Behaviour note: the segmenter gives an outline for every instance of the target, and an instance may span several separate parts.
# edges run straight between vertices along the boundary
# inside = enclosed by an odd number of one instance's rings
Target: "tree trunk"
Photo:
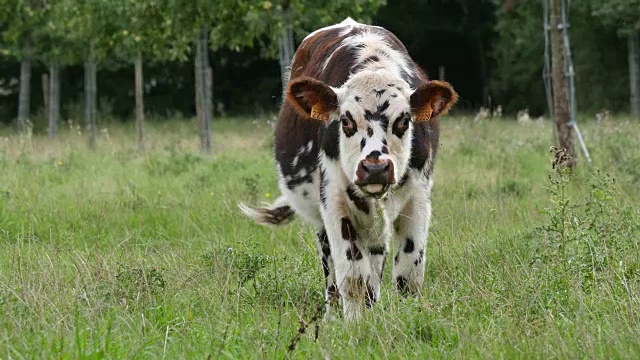
[[[550,0],[550,21],[552,68],[552,81],[554,109],[558,135],[558,144],[560,149],[565,149],[570,158],[564,165],[574,169],[576,162],[575,150],[573,144],[573,128],[570,119],[569,98],[567,77],[565,71],[565,59],[563,44],[563,25],[561,19],[561,14],[562,0]]]
[[[293,31],[291,26],[287,24],[283,29],[281,35],[278,40],[279,52],[279,60],[281,71],[281,76],[283,91],[286,91],[290,75],[290,68],[295,49],[294,39],[293,35]]]
[[[44,109],[44,114],[48,114],[49,113],[50,87],[49,80],[49,76],[46,72],[41,75],[41,81],[43,97]]]
[[[629,67],[630,89],[630,103],[631,115],[636,118],[640,118],[640,48],[639,31],[631,31],[628,37]]]
[[[139,52],[136,57],[134,64],[135,72],[135,93],[136,115],[136,122],[137,140],[138,150],[143,152],[145,147],[144,142],[144,104],[143,81],[143,67],[142,56],[140,52]]]
[[[60,82],[59,78],[60,66],[57,61],[52,61],[49,66],[49,106],[47,114],[48,118],[48,134],[50,139],[54,139],[57,134],[57,125],[60,115]]]
[[[19,96],[18,119],[18,128],[19,132],[24,134],[26,132],[29,125],[30,109],[30,99],[31,91],[30,87],[31,77],[31,64],[30,60],[24,59],[21,64]]]
[[[85,120],[88,132],[89,146],[92,149],[96,147],[97,139],[96,108],[96,99],[97,95],[96,78],[97,73],[96,69],[96,65],[92,49],[90,49],[86,60],[85,61]]]
[[[211,152],[211,130],[210,126],[212,115],[212,103],[211,80],[208,51],[208,30],[206,26],[202,26],[196,45],[195,73],[196,79],[196,106],[199,111],[198,119],[199,127],[201,152],[206,154]]]

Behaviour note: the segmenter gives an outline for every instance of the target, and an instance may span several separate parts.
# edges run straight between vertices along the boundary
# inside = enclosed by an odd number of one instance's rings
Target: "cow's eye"
[[[405,131],[408,129],[409,125],[411,122],[411,117],[409,114],[405,114],[399,121],[399,123],[398,125],[401,130]]]
[[[353,130],[355,126],[354,122],[352,120],[345,116],[343,116],[341,117],[341,121],[342,127],[346,130]]]

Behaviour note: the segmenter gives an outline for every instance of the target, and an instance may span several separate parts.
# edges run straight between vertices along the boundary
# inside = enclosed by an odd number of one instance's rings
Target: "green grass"
[[[295,341],[301,322],[310,322],[322,300],[323,280],[312,229],[299,221],[281,228],[258,227],[240,215],[235,203],[269,201],[278,195],[271,149],[271,129],[265,118],[258,121],[231,119],[214,122],[214,156],[198,156],[195,123],[173,121],[154,124],[148,129],[146,154],[136,154],[132,126],[113,125],[103,132],[98,150],[90,151],[78,129],[63,129],[59,139],[51,142],[41,134],[23,140],[2,129],[0,145],[0,359],[39,358],[341,358],[635,358],[640,352],[640,248],[640,134],[637,123],[620,117],[605,124],[586,123],[581,126],[595,162],[589,167],[581,157],[578,170],[573,176],[551,170],[551,129],[548,123],[523,125],[511,120],[475,122],[467,118],[447,118],[442,120],[442,136],[433,195],[434,214],[427,254],[427,274],[421,297],[405,297],[395,294],[387,267],[381,301],[357,323],[323,320],[314,323]],[[293,340],[296,349],[287,351]]]

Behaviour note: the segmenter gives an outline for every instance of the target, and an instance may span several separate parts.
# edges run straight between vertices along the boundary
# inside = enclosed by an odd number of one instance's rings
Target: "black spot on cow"
[[[390,97],[395,98],[399,97],[398,96],[396,93],[392,93],[390,96]]]
[[[322,253],[323,256],[328,257],[331,255],[330,252],[330,246],[327,234],[325,230],[323,229],[322,231],[318,233],[318,240]]]
[[[370,137],[374,136],[373,135],[373,128],[369,126],[367,129],[367,135]]]
[[[355,101],[357,102],[361,102],[361,97],[357,96],[355,96]]]
[[[409,178],[409,174],[407,171],[401,178],[398,182],[398,183],[397,187],[401,187],[405,185],[407,182]]]
[[[325,127],[321,133],[321,146],[324,152],[329,159],[333,160],[337,160],[340,154],[339,147],[339,133],[341,125],[338,121],[331,121],[327,127]]]
[[[365,213],[365,214],[369,214],[370,208],[368,203],[366,199],[358,194],[353,186],[350,185],[347,189],[347,194],[350,200],[353,202],[357,209]]]
[[[341,219],[341,228],[342,238],[345,240],[351,241],[355,241],[357,238],[356,231],[352,223],[348,218],[345,217]]]
[[[381,152],[384,154],[389,154],[389,151],[387,146],[386,145],[382,147]]]
[[[374,90],[374,93],[375,91],[377,97],[381,97],[384,93],[386,90],[387,89],[382,89],[380,90]]]
[[[388,100],[382,104],[378,106],[377,112],[380,114],[387,110],[390,104]],[[382,91],[384,91],[383,89]]]
[[[383,138],[382,141],[383,145],[388,145],[386,138]]]
[[[385,246],[372,246],[368,248],[370,254],[373,255],[378,255],[378,256],[386,254],[385,253]]]
[[[394,258],[394,264],[397,265],[399,261],[399,251]]]
[[[412,141],[411,156],[409,164],[410,167],[416,169],[424,170],[427,177],[431,176],[433,163],[429,169],[424,169],[425,166],[428,158],[435,158],[438,145],[439,133],[437,126],[431,125],[433,120],[426,122],[418,122],[414,124],[414,128]]]
[[[391,83],[386,85],[389,87],[393,87],[396,85],[392,83]]]
[[[377,301],[377,298],[374,290],[372,286],[368,283],[366,285],[366,289],[367,295],[365,299],[365,304],[367,308],[371,308]]]
[[[381,155],[381,152],[376,150],[373,151],[367,155],[368,160],[370,158],[376,160],[378,160]]]
[[[352,243],[350,247],[346,252],[346,256],[349,261],[358,261],[363,259],[363,255],[362,253],[355,243]]]
[[[405,244],[403,250],[406,253],[411,253],[414,251],[415,247],[414,242],[412,238],[408,237],[405,242]]]
[[[366,109],[364,116],[365,116],[365,120],[370,122],[374,121],[378,121],[385,132],[387,131],[389,121],[387,116],[383,113],[389,106],[389,102],[385,101],[384,103],[378,106],[376,112],[372,112]]]
[[[326,208],[327,203],[326,192],[327,180],[326,175],[324,169],[320,171],[320,185],[319,192],[320,198],[322,205]]]
[[[322,258],[322,264],[323,272],[325,277],[326,283],[328,283],[330,272],[328,261],[328,258],[324,256]]]
[[[366,143],[366,139],[364,136],[361,140],[360,145],[361,150],[365,147]]]
[[[396,279],[396,286],[398,291],[401,292],[405,292],[407,287],[407,282],[406,278],[402,276],[398,276]]]
[[[302,195],[304,198],[308,197],[309,194],[307,190],[303,190]]]

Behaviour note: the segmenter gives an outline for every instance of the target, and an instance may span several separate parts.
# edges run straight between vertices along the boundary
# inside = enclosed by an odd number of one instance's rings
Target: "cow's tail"
[[[267,204],[263,207],[251,207],[242,203],[238,204],[241,211],[248,217],[254,220],[256,223],[264,225],[283,225],[293,220],[295,216],[295,212],[291,206],[287,202],[284,196],[280,196],[272,205]]]

